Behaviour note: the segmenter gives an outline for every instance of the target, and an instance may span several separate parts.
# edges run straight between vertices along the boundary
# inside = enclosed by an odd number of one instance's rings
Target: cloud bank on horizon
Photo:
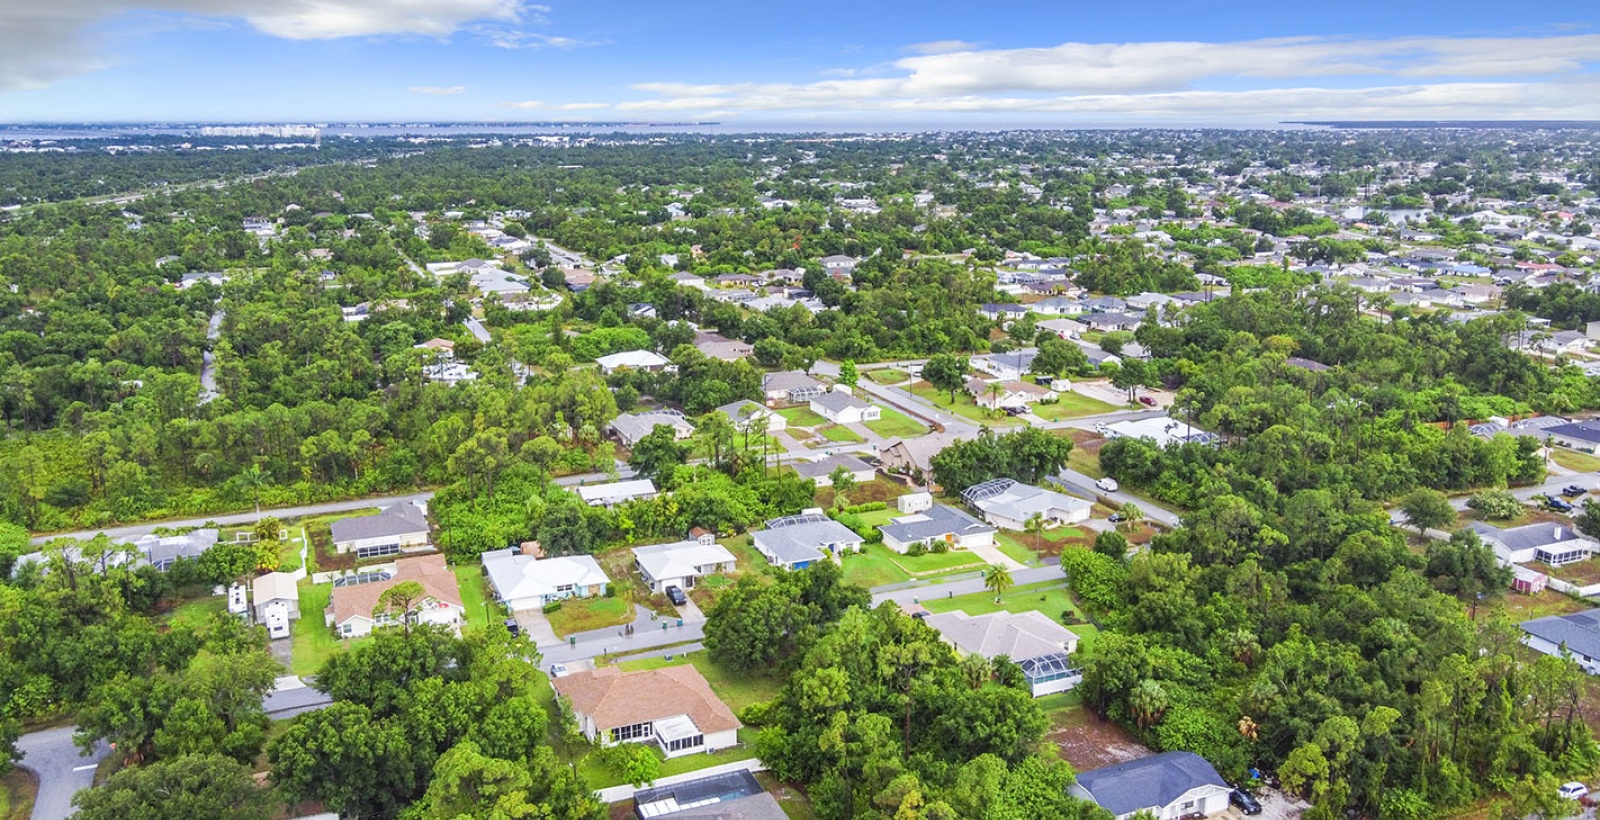
[[[0,119],[94,117],[106,105],[107,118],[137,116],[117,86],[142,81],[152,92],[148,117],[226,118],[244,116],[295,118],[425,116],[489,119],[536,112],[558,118],[785,120],[1069,119],[1091,121],[1274,121],[1291,119],[1600,119],[1600,34],[1586,33],[1587,22],[1503,34],[1217,37],[1224,24],[1187,38],[1134,39],[1111,31],[1084,31],[1076,38],[1008,48],[982,36],[819,46],[814,38],[798,47],[753,19],[743,33],[759,47],[766,36],[782,59],[695,52],[671,36],[673,22],[695,32],[693,7],[678,20],[651,17],[629,2],[606,0],[573,13],[593,19],[556,34],[553,8],[520,0],[13,0],[0,6]],[[266,77],[258,116],[243,108],[251,101],[190,97],[162,85],[198,69],[188,61],[211,60],[212,83],[224,84],[291,61],[292,68]],[[742,31],[726,20],[714,36],[731,39]],[[951,19],[939,32],[960,35],[963,21]],[[622,18],[605,4],[637,12]],[[283,109],[293,102],[312,107],[301,112]],[[633,29],[615,21],[638,18]]]

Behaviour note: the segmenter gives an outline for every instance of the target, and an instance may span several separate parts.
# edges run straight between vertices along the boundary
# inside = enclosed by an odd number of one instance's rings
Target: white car
[[[1101,491],[1113,493],[1119,491],[1119,484],[1113,477],[1106,477],[1097,481],[1095,486]]]
[[[1562,799],[1576,800],[1586,797],[1589,793],[1588,787],[1579,782],[1573,781],[1565,784],[1560,787],[1558,794]]]

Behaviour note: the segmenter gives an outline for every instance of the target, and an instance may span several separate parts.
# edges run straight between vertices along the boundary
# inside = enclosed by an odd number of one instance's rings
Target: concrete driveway
[[[538,609],[527,609],[514,612],[514,618],[522,634],[527,636],[538,647],[542,648],[547,646],[558,645],[564,642],[556,634],[543,611]]]
[[[704,623],[707,619],[705,615],[692,598],[687,598],[685,603],[681,605],[675,605],[679,616],[686,624],[693,623]]]
[[[77,791],[91,786],[98,763],[110,752],[104,741],[99,743],[90,755],[84,757],[73,743],[74,725],[23,735],[16,746],[23,756],[20,764],[34,773],[39,778],[39,789],[30,820],[63,820],[76,812],[70,802]]]

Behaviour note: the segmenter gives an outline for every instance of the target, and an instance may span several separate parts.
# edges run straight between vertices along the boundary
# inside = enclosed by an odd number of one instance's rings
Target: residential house
[[[825,558],[831,558],[837,561],[842,553],[860,551],[865,539],[848,528],[818,511],[809,511],[798,515],[784,517],[767,521],[764,529],[752,533],[753,546],[773,565],[786,569],[803,569],[815,561]]]
[[[1555,656],[1567,654],[1591,675],[1600,674],[1600,609],[1591,609],[1567,615],[1554,615],[1522,622],[1519,627],[1527,634],[1523,642],[1531,648],[1544,654]]]
[[[1080,523],[1089,519],[1092,509],[1091,502],[1054,491],[1027,485],[1008,478],[1001,478],[975,485],[962,493],[962,497],[968,504],[982,513],[985,520],[996,527],[1019,531],[1026,529],[1026,523],[1035,515],[1039,515],[1047,527],[1063,524]]]
[[[1084,300],[1084,308],[1089,311],[1095,313],[1122,312],[1128,309],[1127,302],[1119,298],[1107,296],[1101,296]]]
[[[1144,438],[1152,440],[1157,446],[1163,448],[1173,445],[1187,443],[1213,443],[1218,439],[1215,435],[1195,428],[1186,423],[1175,420],[1167,416],[1159,416],[1148,418],[1116,422],[1097,429],[1109,438]]]
[[[1178,820],[1185,817],[1217,815],[1227,810],[1232,789],[1209,762],[1191,752],[1170,751],[1078,774],[1069,791],[1073,796],[1094,802],[1107,810],[1118,820],[1127,820],[1140,811],[1148,812],[1157,820]]]
[[[1050,333],[1062,339],[1067,340],[1076,339],[1089,327],[1081,322],[1069,319],[1051,319],[1038,322],[1036,328]]]
[[[805,402],[828,391],[826,385],[807,374],[799,371],[780,371],[763,375],[762,390],[769,403],[781,402],[795,404]]]
[[[685,590],[693,588],[700,577],[716,573],[731,572],[735,566],[735,557],[726,548],[712,540],[687,540],[678,542],[633,548],[635,563],[646,583],[653,592],[661,592],[671,585]]]
[[[325,613],[325,622],[344,638],[363,637],[376,628],[397,623],[395,614],[378,611],[382,593],[402,582],[417,581],[424,589],[424,598],[415,604],[414,620],[419,623],[458,627],[465,619],[465,611],[456,577],[440,553],[396,560],[394,573],[366,573],[336,580]]]
[[[329,525],[335,550],[340,553],[355,552],[358,559],[365,559],[396,555],[408,548],[422,547],[428,544],[430,532],[424,508],[416,503],[400,503],[384,508],[376,515],[340,519]]]
[[[1558,425],[1546,428],[1542,431],[1551,443],[1587,453],[1594,454],[1600,453],[1600,420],[1589,420]]]
[[[652,432],[656,426],[665,425],[673,428],[675,440],[685,440],[693,435],[695,428],[680,412],[668,408],[638,413],[625,413],[617,416],[608,427],[624,446],[631,448],[641,439]]]
[[[693,343],[695,348],[709,358],[730,362],[750,358],[753,354],[753,346],[742,340],[731,340],[715,333],[703,332],[697,334]]]
[[[253,611],[256,621],[267,628],[269,638],[273,640],[290,637],[290,623],[301,617],[297,584],[294,575],[282,572],[272,572],[256,577],[252,582]]]
[[[783,417],[765,406],[749,400],[740,400],[718,407],[719,411],[729,418],[735,430],[745,432],[751,430],[753,424],[760,420],[765,420],[765,429],[770,432],[786,430],[787,420]]]
[[[1089,329],[1102,332],[1119,331],[1131,331],[1137,329],[1143,322],[1145,316],[1133,314],[1112,312],[1106,313],[1087,314],[1080,319]]]
[[[993,410],[1012,408],[1025,409],[1040,401],[1053,401],[1059,398],[1059,393],[1055,390],[1019,380],[1002,380],[986,381],[974,378],[967,381],[965,390],[973,395],[976,404],[980,407]]]
[[[1028,312],[1028,306],[1016,304],[1002,304],[990,303],[981,306],[979,312],[985,318],[1007,324],[1015,320],[1023,318]]]
[[[179,559],[196,559],[217,544],[221,533],[215,528],[195,529],[183,535],[161,536],[149,534],[133,539],[119,539],[117,543],[130,545],[137,549],[143,562],[165,572]]]
[[[809,402],[810,409],[832,422],[838,424],[851,424],[881,419],[882,413],[880,408],[854,396],[847,389],[836,385],[834,390],[812,397]]]
[[[656,498],[658,490],[650,479],[636,479],[592,485],[581,485],[576,488],[577,494],[588,506],[603,506],[608,508],[634,500],[648,500]]]
[[[1019,380],[1030,371],[1031,365],[1038,354],[1037,348],[1025,348],[1005,353],[986,354],[972,357],[970,361],[971,367],[1003,380]]]
[[[1144,292],[1134,296],[1127,297],[1126,302],[1129,310],[1142,312],[1151,307],[1159,308],[1174,301],[1174,298],[1165,294],[1150,292]]]
[[[996,529],[957,509],[943,504],[931,506],[925,510],[893,518],[889,523],[879,527],[885,547],[905,555],[913,544],[929,544],[940,542],[956,549],[993,546]]]
[[[1536,523],[1508,529],[1501,529],[1483,522],[1472,522],[1470,526],[1494,551],[1503,562],[1518,564],[1537,562],[1554,567],[1586,560],[1600,549],[1600,544],[1583,537],[1564,524]]]
[[[920,481],[931,475],[931,459],[945,448],[959,439],[952,433],[931,433],[927,435],[908,439],[898,438],[891,439],[879,449],[880,464],[886,473],[896,473],[916,477]]]
[[[844,467],[850,474],[851,478],[858,484],[872,481],[876,474],[874,467],[854,455],[846,454],[837,454],[814,461],[798,461],[790,464],[802,478],[812,479],[818,488],[832,486],[832,473],[840,467]]]
[[[830,276],[843,275],[847,276],[853,272],[857,264],[857,259],[846,255],[831,255],[820,260],[826,273]]]
[[[599,357],[596,361],[604,374],[609,375],[621,369],[640,370],[650,372],[673,372],[676,368],[668,358],[650,350],[636,350],[615,353]]]
[[[572,597],[592,597],[604,595],[610,580],[593,557],[588,555],[575,555],[541,559],[515,547],[483,553],[482,558],[495,598],[512,611],[542,608],[546,604]]]
[[[736,745],[739,722],[694,666],[687,664],[665,668],[624,672],[614,665],[555,678],[551,682],[559,697],[569,702],[579,729],[591,742],[604,745],[626,742],[654,744],[669,758],[700,752],[711,752]]]
[[[1070,690],[1082,681],[1082,674],[1070,657],[1077,649],[1078,635],[1036,610],[1019,613],[998,612],[975,616],[956,610],[927,616],[923,620],[938,631],[943,639],[963,653],[990,659],[1005,656],[1023,668],[1032,696],[1038,697]]]

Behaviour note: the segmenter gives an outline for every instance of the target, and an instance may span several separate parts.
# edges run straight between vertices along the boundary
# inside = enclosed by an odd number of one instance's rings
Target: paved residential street
[[[30,820],[62,820],[73,814],[72,797],[78,790],[92,785],[96,766],[110,751],[103,742],[88,756],[83,756],[71,740],[76,726],[66,726],[23,735],[17,746],[23,755],[21,765],[34,773],[39,779],[39,791]]]

